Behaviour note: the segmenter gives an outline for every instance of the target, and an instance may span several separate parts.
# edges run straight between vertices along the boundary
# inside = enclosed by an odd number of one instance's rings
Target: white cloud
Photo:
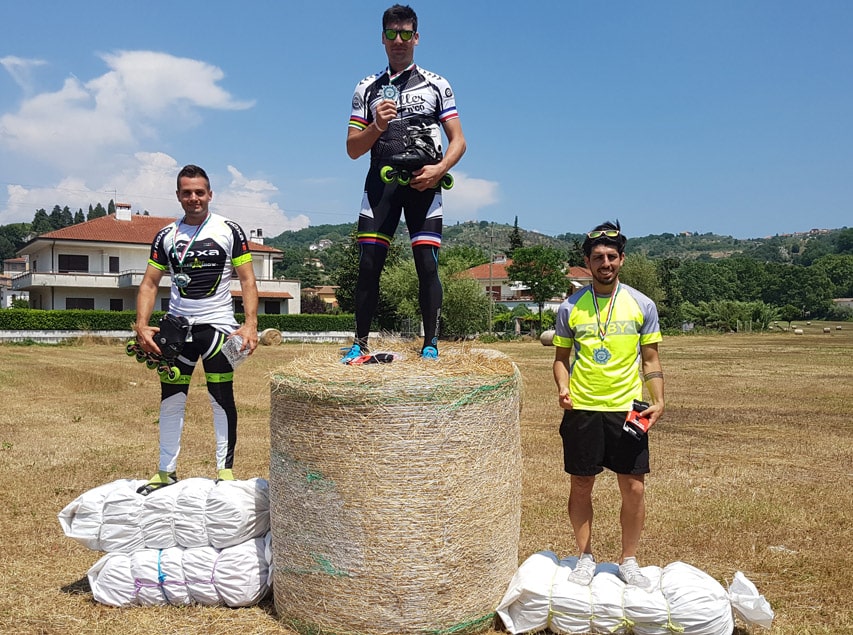
[[[217,212],[238,222],[246,232],[261,228],[265,237],[274,237],[288,230],[297,230],[309,226],[310,220],[308,216],[301,214],[289,218],[276,202],[269,200],[278,193],[278,188],[268,181],[257,179],[248,179],[236,168],[229,165],[227,169],[233,178],[227,188],[218,190],[212,185],[214,196],[212,206]]]
[[[254,102],[236,100],[217,84],[225,75],[219,68],[201,61],[150,51],[120,51],[101,56],[109,68],[108,72],[85,83],[74,77],[67,78],[61,89],[25,98],[17,112],[0,115],[0,149],[32,158],[66,173],[80,173],[86,168],[93,175],[114,164],[116,154],[130,155],[139,148],[143,139],[154,137],[161,126],[196,123],[198,109],[237,110],[251,108]],[[1,62],[16,79],[25,77],[25,70],[40,62],[7,57]]]
[[[44,60],[32,59],[26,59],[13,56],[7,56],[0,59],[0,63],[12,77],[25,94],[31,94],[33,86],[31,74],[31,70],[35,67],[47,65]]]
[[[466,173],[453,171],[454,185],[452,189],[443,192],[444,206],[443,210],[445,221],[457,221],[475,220],[480,209],[499,202],[499,183],[492,181],[470,177]]]
[[[74,212],[81,208],[87,214],[89,205],[101,203],[105,208],[111,200],[130,204],[133,213],[148,211],[152,216],[177,217],[182,213],[175,195],[177,174],[181,167],[174,158],[164,153],[139,152],[112,173],[92,183],[76,177],[67,177],[54,186],[29,188],[19,185],[7,185],[8,202],[5,210],[0,211],[0,224],[31,221],[37,208],[45,208],[48,212],[57,204],[68,207]],[[310,223],[309,217],[303,214],[291,217],[273,200],[279,193],[279,189],[270,181],[247,178],[236,168],[229,165],[227,169],[233,179],[219,188],[210,168],[214,196],[210,209],[237,222],[248,232],[261,228],[265,237],[275,237],[284,231],[306,228]]]

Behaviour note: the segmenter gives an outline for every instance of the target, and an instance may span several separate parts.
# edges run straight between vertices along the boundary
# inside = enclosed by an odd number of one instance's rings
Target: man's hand
[[[134,328],[136,335],[137,342],[146,352],[161,355],[161,351],[154,340],[154,336],[160,331],[159,327],[154,327],[146,325],[136,324]]]
[[[395,101],[391,100],[382,100],[377,106],[375,114],[374,124],[381,133],[388,129],[389,122],[397,116],[397,106]]]
[[[410,183],[410,187],[419,191],[423,191],[435,188],[439,186],[442,178],[446,173],[439,163],[438,164],[428,165],[412,173],[413,178]]]
[[[570,394],[569,388],[566,387],[559,390],[558,400],[560,407],[566,410],[572,410],[573,406]]]
[[[230,338],[239,335],[242,339],[243,343],[240,350],[245,352],[247,349],[250,356],[258,346],[258,337],[257,328],[249,325],[243,324],[233,333],[228,337]]]

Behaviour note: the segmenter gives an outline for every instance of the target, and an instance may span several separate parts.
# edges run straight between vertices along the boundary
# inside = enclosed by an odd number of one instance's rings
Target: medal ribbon
[[[602,327],[600,311],[596,294],[592,286],[590,286],[590,291],[592,295],[595,311],[599,338],[604,341],[610,323],[612,318],[615,301],[615,299],[620,287],[620,283],[617,283],[612,291],[607,312],[607,315],[603,326]]]
[[[177,246],[178,226],[181,221],[176,225],[174,238],[173,239],[173,253],[178,263],[179,267],[183,268],[183,264],[187,254],[199,234],[210,218],[210,214],[208,213],[203,222],[198,226],[183,252],[183,253],[179,258],[177,251]]]
[[[410,66],[392,75],[391,72],[390,65],[386,70],[389,77],[389,86],[397,78],[406,72],[416,67],[414,61]]]

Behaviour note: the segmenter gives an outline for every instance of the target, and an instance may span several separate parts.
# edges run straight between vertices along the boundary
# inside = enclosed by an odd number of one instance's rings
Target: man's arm
[[[572,409],[572,405],[569,388],[570,375],[569,368],[572,348],[555,347],[555,359],[553,365],[553,374],[558,390],[558,401],[561,408],[569,410]]]
[[[373,122],[365,128],[360,130],[352,126],[348,128],[348,134],[346,144],[348,156],[352,159],[357,159],[369,151],[382,134],[386,131],[391,120],[395,119],[397,112],[396,102],[389,100],[383,100],[378,104]]]
[[[149,326],[149,322],[154,309],[160,282],[165,272],[148,264],[146,270],[137,292],[136,303],[136,320],[134,328],[138,342],[144,351],[160,354],[160,349],[154,341],[154,334],[158,333],[160,328]]]
[[[441,180],[458,162],[462,157],[467,149],[467,145],[459,118],[457,117],[445,122],[444,130],[448,140],[448,145],[443,158],[438,164],[429,165],[414,173],[410,186],[417,190],[422,191],[438,186]]]
[[[652,404],[643,414],[649,417],[651,426],[661,417],[665,409],[664,392],[664,379],[658,351],[658,343],[641,345],[642,371],[646,389],[649,394]]]
[[[257,285],[252,262],[250,261],[237,266],[235,270],[240,281],[244,313],[245,318],[244,322],[231,336],[238,335],[243,339],[242,351],[248,349],[250,354],[257,348],[258,342],[257,326],[258,296]]]

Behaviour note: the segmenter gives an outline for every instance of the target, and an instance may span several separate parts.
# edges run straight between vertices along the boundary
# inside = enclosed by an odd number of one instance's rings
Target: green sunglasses
[[[402,41],[407,42],[413,38],[414,34],[414,30],[404,30],[392,29],[384,29],[383,32],[384,36],[387,40],[392,41],[396,40],[398,34]]]
[[[620,230],[595,230],[587,233],[587,237],[590,239],[596,239],[602,237],[614,238],[620,236]]]

